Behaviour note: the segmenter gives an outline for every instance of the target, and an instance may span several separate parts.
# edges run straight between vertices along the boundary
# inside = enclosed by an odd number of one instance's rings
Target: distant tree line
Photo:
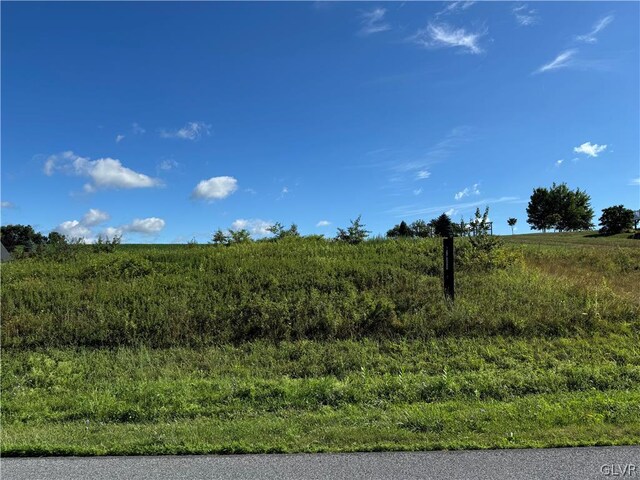
[[[594,212],[590,204],[591,197],[581,189],[572,190],[564,183],[558,185],[554,182],[550,188],[540,187],[534,189],[526,209],[528,222],[534,230],[578,231],[593,229]],[[386,238],[419,238],[461,236],[484,237],[493,229],[489,217],[489,206],[482,213],[478,207],[474,216],[466,223],[463,218],[457,224],[445,213],[429,221],[419,219],[409,224],[404,220],[386,232]],[[43,253],[71,253],[74,247],[85,242],[82,238],[69,239],[55,230],[46,235],[36,231],[29,225],[7,225],[1,227],[0,238],[6,249],[17,256],[26,256]],[[637,220],[633,210],[617,205],[603,209],[599,222],[601,235],[610,235],[632,230]],[[253,241],[250,231],[246,229],[219,229],[214,232],[209,243],[216,245],[227,245],[239,244]],[[351,244],[359,244],[370,235],[359,215],[347,228],[338,228],[334,240]],[[272,236],[258,241],[277,241],[302,237],[295,223],[286,228],[279,221],[266,229]],[[99,236],[91,248],[97,252],[109,252],[114,250],[121,240],[119,236],[111,238]],[[506,221],[513,231],[518,219],[511,217]],[[311,235],[306,238],[324,238],[324,235]],[[187,244],[194,245],[198,242],[194,239]]]
[[[491,227],[491,223],[488,216],[490,207],[486,207],[484,214],[481,214],[480,209],[476,209],[475,216],[466,223],[462,217],[459,223],[453,222],[449,216],[445,213],[427,222],[423,220],[417,220],[410,224],[408,224],[404,221],[396,225],[385,234],[389,238],[416,238],[439,237],[464,236],[475,236],[489,233]]]

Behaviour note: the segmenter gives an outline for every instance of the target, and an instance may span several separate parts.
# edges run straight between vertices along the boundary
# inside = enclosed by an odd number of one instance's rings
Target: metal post
[[[443,249],[444,271],[444,288],[445,296],[449,298],[453,302],[455,294],[454,287],[454,241],[453,237],[443,238]]]

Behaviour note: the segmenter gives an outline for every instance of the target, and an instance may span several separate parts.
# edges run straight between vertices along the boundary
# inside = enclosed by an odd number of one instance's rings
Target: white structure
[[[3,262],[10,261],[11,259],[11,255],[8,251],[4,246],[4,245],[0,243],[1,252],[1,256],[0,261]]]

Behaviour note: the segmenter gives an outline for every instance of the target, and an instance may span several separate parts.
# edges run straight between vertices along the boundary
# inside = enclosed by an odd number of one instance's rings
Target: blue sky
[[[55,229],[71,235],[123,234],[128,242],[185,242],[193,237],[204,243],[216,228],[245,227],[259,235],[270,222],[297,223],[303,234],[320,233],[331,236],[359,214],[373,233],[383,233],[401,220],[431,219],[447,211],[456,222],[488,204],[496,233],[510,233],[506,218],[517,217],[519,233],[528,231],[525,208],[532,188],[562,181],[589,192],[598,219],[602,208],[616,204],[640,208],[640,4],[636,2],[496,3],[473,2],[383,3],[125,3],[2,3],[2,223],[28,223],[45,232]]]

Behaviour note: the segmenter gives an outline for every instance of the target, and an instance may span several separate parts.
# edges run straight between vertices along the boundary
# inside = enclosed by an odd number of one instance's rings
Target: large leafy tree
[[[600,229],[600,233],[607,235],[621,233],[626,230],[634,227],[634,214],[633,210],[625,208],[623,205],[618,205],[602,209],[602,215],[599,219]]]
[[[29,225],[7,225],[0,228],[0,238],[2,243],[9,252],[13,252],[17,246],[23,247],[25,251],[30,252],[35,250],[39,246],[47,244],[47,237],[36,231]]]
[[[554,183],[550,189],[539,187],[534,189],[527,207],[527,221],[533,229],[545,231],[551,227],[561,231],[587,230],[593,226],[592,221],[594,213],[590,205],[590,196],[579,188],[571,191],[565,183],[558,185]]]

